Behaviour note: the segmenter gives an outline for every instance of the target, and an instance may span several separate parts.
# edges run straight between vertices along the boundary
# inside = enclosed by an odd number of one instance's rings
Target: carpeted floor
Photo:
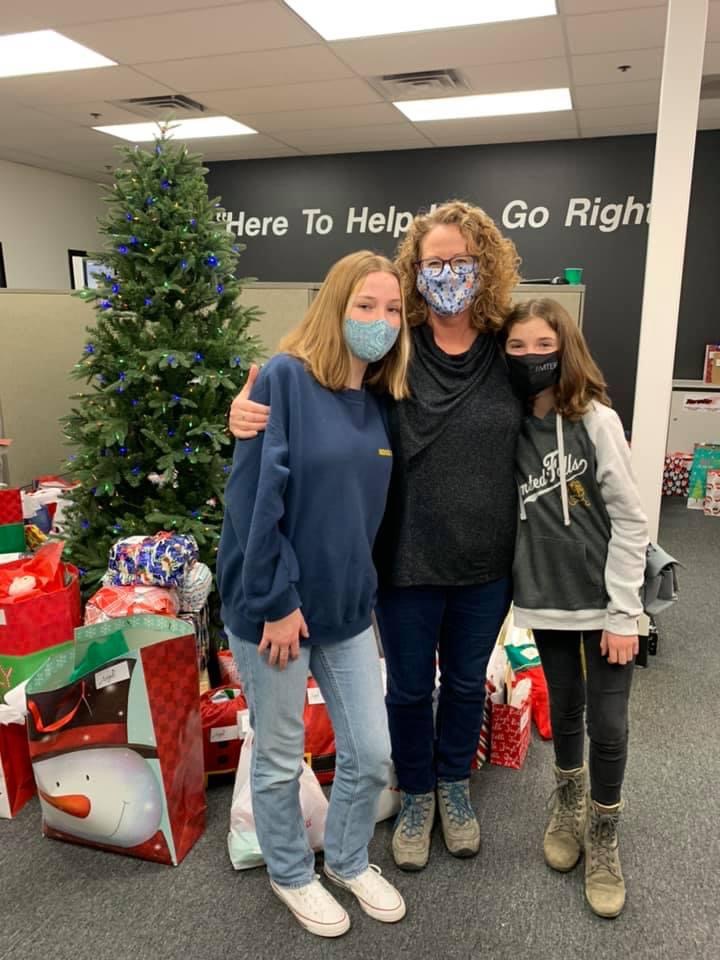
[[[626,785],[627,806],[620,843],[629,893],[625,913],[613,922],[593,917],[583,900],[581,868],[566,876],[551,873],[542,862],[541,840],[550,781],[551,746],[534,739],[522,772],[488,766],[474,777],[473,796],[482,821],[483,847],[478,859],[454,861],[435,834],[430,865],[421,874],[405,875],[393,868],[388,852],[390,824],[379,826],[371,851],[373,858],[406,896],[409,914],[398,926],[386,927],[369,919],[341,892],[354,920],[349,934],[337,941],[321,941],[302,931],[272,894],[263,869],[234,874],[226,857],[225,840],[231,786],[210,788],[207,833],[180,867],[173,869],[42,839],[36,799],[12,822],[0,821],[0,960],[224,960],[331,957],[376,960],[393,957],[561,960],[578,957],[599,960],[709,960],[720,957],[717,923],[720,910],[720,735],[718,634],[720,630],[720,522],[687,510],[679,499],[664,506],[661,542],[684,562],[681,603],[660,620],[660,650],[646,670],[637,670],[632,706],[631,752]]]

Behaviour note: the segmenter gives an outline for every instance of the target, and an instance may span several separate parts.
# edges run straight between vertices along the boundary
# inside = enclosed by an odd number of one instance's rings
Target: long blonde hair
[[[570,419],[580,419],[587,411],[593,400],[608,406],[611,405],[603,375],[590,353],[585,339],[578,325],[562,305],[551,298],[536,298],[517,304],[507,318],[500,336],[503,345],[511,335],[513,326],[538,318],[544,320],[557,335],[560,360],[560,379],[555,388],[555,408],[561,415]]]
[[[478,258],[481,286],[471,308],[471,322],[475,328],[484,332],[499,331],[511,307],[512,288],[519,282],[518,269],[520,260],[513,242],[502,235],[492,219],[480,208],[458,199],[442,204],[430,213],[416,215],[398,248],[396,262],[402,276],[408,320],[411,326],[420,325],[428,320],[428,306],[416,287],[416,263],[421,257],[422,240],[433,228],[442,225],[456,225],[467,242],[468,253]]]
[[[400,286],[401,314],[401,328],[395,344],[384,358],[368,366],[364,382],[376,390],[389,392],[396,400],[408,397],[407,372],[411,348],[410,336],[402,294],[402,278],[396,266],[386,257],[364,250],[344,256],[331,267],[319,291],[300,324],[286,335],[279,343],[278,350],[302,360],[311,374],[322,386],[335,391],[345,389],[351,375],[351,355],[343,334],[344,321],[349,311],[352,299],[367,276],[372,273],[388,273],[397,279]]]

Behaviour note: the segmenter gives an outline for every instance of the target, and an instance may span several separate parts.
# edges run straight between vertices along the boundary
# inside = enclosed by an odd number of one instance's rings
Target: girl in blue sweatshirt
[[[586,897],[595,914],[616,917],[625,905],[625,886],[619,857],[617,832],[628,739],[628,704],[634,658],[638,650],[638,619],[648,537],[647,523],[632,472],[629,449],[619,417],[610,407],[602,375],[591,357],[581,331],[563,307],[553,300],[537,299],[516,306],[502,331],[511,380],[527,406],[516,455],[520,516],[513,571],[515,624],[533,629],[548,683],[556,763],[554,804],[544,837],[544,858],[551,868],[563,872],[573,869],[584,852]],[[586,712],[589,738],[589,799],[584,754],[583,716]]]
[[[385,506],[393,459],[379,393],[388,392],[399,399],[407,395],[406,374],[410,347],[397,270],[388,259],[364,251],[346,256],[332,267],[302,323],[281,342],[278,353],[262,369],[253,390],[253,399],[272,407],[267,430],[251,440],[236,443],[233,468],[227,485],[225,515],[217,566],[223,617],[242,680],[255,736],[251,781],[256,830],[274,891],[306,929],[321,936],[339,936],[349,928],[349,916],[314,874],[315,859],[307,839],[298,793],[304,743],[303,713],[308,670],[314,675],[325,698],[336,735],[337,763],[325,834],[325,876],[354,894],[367,914],[386,923],[402,919],[406,909],[401,895],[368,862],[368,844],[373,834],[377,801],[389,778],[390,746],[377,646],[370,622],[378,585],[371,552]]]

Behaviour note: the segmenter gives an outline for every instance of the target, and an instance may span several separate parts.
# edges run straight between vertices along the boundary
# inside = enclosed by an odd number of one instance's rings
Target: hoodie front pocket
[[[521,531],[517,546],[514,566],[515,602],[518,606],[533,609],[574,610],[604,608],[606,601],[603,572],[604,564],[590,564],[585,544],[577,541],[546,537],[532,537]]]

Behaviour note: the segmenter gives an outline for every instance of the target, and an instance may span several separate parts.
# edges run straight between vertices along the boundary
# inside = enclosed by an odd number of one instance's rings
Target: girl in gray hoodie
[[[502,332],[511,380],[526,407],[516,458],[520,516],[513,572],[515,624],[533,630],[549,687],[555,758],[556,788],[551,816],[544,835],[544,857],[551,869],[570,871],[585,853],[585,894],[593,911],[604,918],[618,916],[625,903],[625,886],[619,858],[617,832],[628,740],[628,704],[634,658],[638,651],[638,620],[648,534],[646,521],[631,468],[629,450],[620,419],[611,408],[601,373],[591,357],[581,330],[561,305],[551,299],[537,299],[515,306]],[[583,717],[587,713],[590,792],[587,798]]]

